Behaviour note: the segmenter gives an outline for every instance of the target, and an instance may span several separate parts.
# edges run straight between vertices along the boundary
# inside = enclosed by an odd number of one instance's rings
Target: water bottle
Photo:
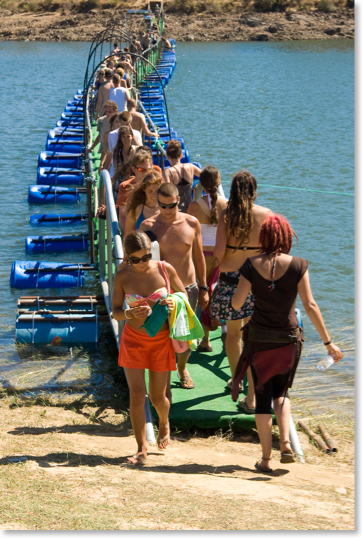
[[[335,355],[334,353],[330,355],[318,362],[317,367],[321,372],[322,372],[329,368],[334,362]],[[343,353],[343,350],[340,351]]]
[[[334,365],[334,359],[335,355],[333,354],[334,355],[329,355],[325,358],[319,361],[317,365],[317,368],[322,372],[329,368],[333,363]]]

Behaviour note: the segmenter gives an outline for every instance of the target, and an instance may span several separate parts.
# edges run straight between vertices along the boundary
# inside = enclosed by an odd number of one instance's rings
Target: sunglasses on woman
[[[141,168],[137,167],[136,170],[138,170],[140,172],[146,172],[148,173],[152,171],[153,169],[152,167],[146,168]]]
[[[145,255],[141,258],[135,257],[129,257],[129,261],[130,263],[135,265],[141,262],[147,262],[151,260],[152,258],[152,253],[150,253]]]
[[[162,203],[158,200],[158,204],[160,208],[167,209],[173,209],[178,203],[179,202],[175,202],[170,204],[166,204]]]

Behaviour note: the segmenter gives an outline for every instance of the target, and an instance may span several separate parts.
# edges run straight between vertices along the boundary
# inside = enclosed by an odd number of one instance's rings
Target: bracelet
[[[329,341],[323,344],[326,346],[327,346],[331,344],[333,342]]]
[[[130,318],[127,317],[127,311],[132,309],[127,309],[125,310],[124,311],[126,320],[128,320],[132,318],[133,317],[132,314]],[[131,315],[131,312],[130,313]]]
[[[199,288],[199,290],[209,291],[209,286],[198,286]]]

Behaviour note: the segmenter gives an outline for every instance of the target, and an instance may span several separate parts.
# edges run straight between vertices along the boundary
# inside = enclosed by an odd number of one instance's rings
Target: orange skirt
[[[119,366],[135,369],[146,369],[157,372],[172,371],[176,370],[176,357],[169,334],[169,330],[160,332],[154,337],[150,337],[147,333],[143,333],[130,327],[129,323],[126,323],[121,337],[118,362]]]

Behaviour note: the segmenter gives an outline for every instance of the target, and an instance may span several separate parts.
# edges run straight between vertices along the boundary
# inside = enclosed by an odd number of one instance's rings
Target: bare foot
[[[187,389],[190,388],[194,388],[194,384],[187,370],[185,369],[182,374],[181,376],[180,372],[178,372],[178,376],[182,387]]]
[[[248,397],[247,395],[245,400],[247,405],[250,409],[251,409],[255,410],[256,404],[255,398],[250,398],[248,401]]]
[[[146,461],[147,457],[147,451],[140,451],[135,455],[131,457],[127,458],[128,463],[130,463],[134,465],[141,465]]]
[[[281,454],[293,454],[293,450],[292,450],[290,441],[288,440],[286,441],[279,441],[280,449]]]
[[[157,445],[159,450],[165,450],[168,446],[170,442],[170,428],[168,420],[167,422],[163,424],[159,424],[159,431],[157,441]]]
[[[271,464],[270,462],[272,458],[264,458],[262,457],[257,463],[259,469],[271,469]]]

